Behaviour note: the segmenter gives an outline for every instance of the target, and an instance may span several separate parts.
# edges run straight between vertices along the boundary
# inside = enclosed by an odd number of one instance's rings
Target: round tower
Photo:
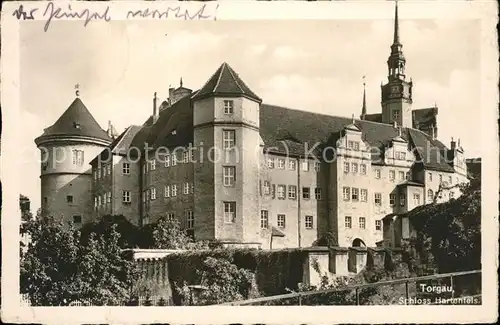
[[[92,180],[92,171],[89,162],[98,155],[112,140],[108,135],[99,125],[79,97],[77,92],[77,96],[68,108],[53,125],[45,129],[43,134],[34,140],[41,153],[41,211],[44,216],[51,215],[65,222],[73,222],[77,227],[82,224],[91,220],[93,203],[91,196]]]

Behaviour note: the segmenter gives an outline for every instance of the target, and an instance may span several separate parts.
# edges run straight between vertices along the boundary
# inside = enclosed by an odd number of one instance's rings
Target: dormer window
[[[79,123],[75,121],[74,123],[73,121],[73,127],[77,129],[80,129],[80,123]]]
[[[176,135],[177,134],[176,130],[173,130],[171,133],[171,135]]]
[[[357,141],[348,141],[348,148],[356,151],[359,151],[359,142]]]
[[[395,154],[395,158],[398,160],[405,160],[406,158],[406,153],[404,152],[396,152]]]
[[[234,101],[232,100],[224,100],[224,114],[233,114],[234,110]]]

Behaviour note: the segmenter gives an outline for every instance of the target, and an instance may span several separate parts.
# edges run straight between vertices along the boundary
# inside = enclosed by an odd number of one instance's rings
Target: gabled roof
[[[99,139],[111,141],[111,140],[107,134],[99,125],[92,115],[81,100],[80,98],[75,98],[75,99],[68,108],[53,125],[45,129],[41,137],[60,135],[67,135],[91,137]]]
[[[201,99],[213,95],[226,96],[230,97],[235,96],[242,96],[259,102],[263,102],[241,79],[235,71],[225,62],[224,62],[206,83],[192,98],[195,99]]]
[[[140,126],[132,125],[127,128],[116,138],[112,141],[110,145],[91,161],[90,164],[95,163],[99,157],[103,160],[107,160],[110,152],[113,154],[122,155],[126,155],[131,146],[133,140],[137,133],[142,130]]]

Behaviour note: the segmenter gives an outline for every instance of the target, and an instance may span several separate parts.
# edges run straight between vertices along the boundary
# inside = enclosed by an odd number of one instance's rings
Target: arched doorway
[[[355,239],[354,239],[352,243],[352,247],[366,247],[366,245],[363,240],[359,239],[361,238],[357,238]]]

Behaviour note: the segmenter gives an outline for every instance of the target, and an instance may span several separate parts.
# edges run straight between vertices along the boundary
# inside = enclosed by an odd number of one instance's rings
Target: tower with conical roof
[[[76,227],[91,220],[92,214],[93,201],[91,197],[92,177],[91,167],[88,163],[101,152],[112,140],[106,132],[102,129],[81,100],[77,90],[76,97],[66,110],[53,125],[45,129],[42,135],[34,140],[41,153],[41,207],[42,215],[50,215],[65,222],[74,222]]]
[[[261,144],[260,129],[260,105],[262,101],[242,80],[238,75],[227,63],[223,63],[199,91],[192,96],[193,113],[194,145],[198,149],[195,155],[196,159],[194,166],[194,216],[196,220],[194,230],[196,239],[215,239],[223,241],[250,243],[260,242],[260,200],[260,191],[259,181],[261,157],[259,150]]]
[[[365,78],[363,75],[363,94],[362,105],[362,109],[360,117],[361,120],[364,120],[367,114],[366,97],[366,85]]]
[[[395,10],[394,31],[393,42],[390,55],[387,61],[388,69],[388,82],[381,86],[382,96],[381,100],[382,110],[382,122],[390,124],[394,123],[404,127],[412,127],[412,114],[411,110],[412,98],[412,82],[407,80],[405,72],[406,61],[402,49],[403,45],[400,41],[399,28],[398,5],[396,0]]]

